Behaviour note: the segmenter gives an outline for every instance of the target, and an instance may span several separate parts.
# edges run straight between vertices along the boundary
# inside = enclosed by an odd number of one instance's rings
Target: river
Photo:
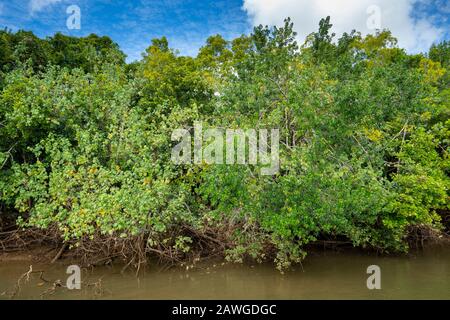
[[[122,272],[122,266],[104,267],[97,267],[93,269],[81,269],[82,290],[69,290],[65,288],[58,288],[52,293],[52,283],[59,278],[64,285],[67,278],[67,264],[63,262],[54,265],[44,264],[33,264],[33,270],[44,270],[44,279],[51,282],[42,281],[37,274],[33,274],[27,283],[24,278],[15,299],[450,299],[450,246],[439,246],[401,256],[382,256],[356,251],[327,251],[310,253],[302,265],[282,274],[274,268],[272,264],[224,264],[220,262],[204,262],[198,267],[187,270],[185,266],[162,271],[157,266],[149,266],[137,276],[133,270]],[[29,269],[31,262],[23,261],[0,261],[0,295],[0,299],[8,299],[19,277]],[[365,282],[369,276],[366,271],[369,265],[379,265],[381,272],[381,290],[369,290]]]

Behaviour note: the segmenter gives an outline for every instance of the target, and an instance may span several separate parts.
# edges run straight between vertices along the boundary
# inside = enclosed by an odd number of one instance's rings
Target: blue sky
[[[267,24],[278,24],[288,15],[292,17],[299,33],[299,41],[302,42],[307,34],[316,30],[320,17],[330,14],[338,34],[355,28],[365,33],[370,33],[366,26],[367,14],[366,10],[369,5],[376,4],[381,8],[382,27],[391,29],[400,40],[400,45],[411,51],[424,51],[431,43],[444,39],[449,39],[450,13],[450,0],[263,0],[162,0],[134,0],[129,1],[121,0],[0,0],[0,28],[8,27],[14,31],[20,29],[31,30],[41,37],[49,36],[58,31],[75,36],[83,36],[93,33],[110,36],[128,56],[128,61],[138,59],[154,37],[167,36],[171,47],[178,49],[181,54],[194,55],[209,35],[220,33],[228,39],[250,32],[253,26],[260,23]],[[67,15],[66,10],[69,5],[78,5],[81,11],[81,30],[69,30],[66,26]]]

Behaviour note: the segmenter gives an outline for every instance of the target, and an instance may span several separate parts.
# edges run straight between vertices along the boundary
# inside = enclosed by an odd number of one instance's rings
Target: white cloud
[[[367,9],[374,5],[379,7],[381,11],[381,28],[391,30],[394,36],[398,38],[398,45],[410,52],[415,53],[427,50],[432,43],[440,39],[445,31],[432,24],[431,17],[421,17],[415,20],[412,15],[415,2],[428,0],[309,0],[244,0],[243,8],[247,13],[253,25],[280,25],[285,17],[291,17],[298,35],[299,42],[303,43],[307,35],[318,30],[318,23],[320,19],[330,15],[333,26],[333,31],[339,36],[344,32],[349,32],[355,29],[364,35],[374,32],[367,27],[367,22],[372,13],[367,14]]]
[[[29,5],[29,9],[31,14],[41,11],[45,8],[51,5],[63,1],[61,0],[30,0]]]

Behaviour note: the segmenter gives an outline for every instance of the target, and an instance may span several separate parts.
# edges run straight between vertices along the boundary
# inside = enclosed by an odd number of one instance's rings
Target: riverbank
[[[265,259],[252,258],[249,254],[240,259],[234,259],[228,252],[235,250],[236,246],[231,239],[220,232],[203,233],[190,229],[189,236],[195,239],[190,251],[181,255],[174,255],[169,246],[165,252],[149,247],[145,237],[122,238],[113,236],[107,237],[86,238],[78,242],[63,242],[57,228],[40,229],[30,228],[27,229],[14,229],[0,234],[0,262],[28,261],[32,263],[51,264],[58,262],[68,265],[73,264],[89,268],[116,265],[122,265],[126,269],[135,270],[138,274],[142,268],[151,265],[167,269],[175,267],[184,267],[193,268],[199,264],[213,260],[219,263],[226,262],[238,262],[251,264],[260,263],[267,263],[283,272],[302,265],[305,260],[299,260],[298,262],[281,269],[277,265],[274,249],[269,246],[264,248]],[[326,252],[337,252],[367,254],[372,254],[389,257],[407,257],[410,253],[401,251],[386,251],[371,247],[357,247],[348,239],[343,237],[339,238],[317,240],[300,247],[306,254],[306,260],[312,254]],[[441,231],[425,227],[410,229],[408,238],[404,240],[413,252],[419,249],[433,248],[437,246],[450,247],[450,238],[448,228]]]
[[[26,262],[48,264],[58,263],[65,264],[74,263],[81,264],[87,267],[91,267],[109,265],[115,264],[120,265],[126,263],[126,261],[109,257],[97,259],[98,263],[82,261],[65,245],[58,246],[46,245],[38,245],[20,249],[16,249],[8,252],[0,250],[0,263],[17,262]],[[354,247],[351,242],[341,241],[318,241],[305,247],[308,253],[306,259],[311,255],[315,255],[325,253],[352,253],[381,256],[390,257],[407,257],[415,254],[421,250],[432,250],[442,248],[450,248],[450,236],[444,235],[440,238],[435,238],[431,241],[421,242],[417,242],[415,247],[407,253],[382,253],[370,248],[364,248]],[[169,264],[172,266],[185,266],[189,265],[193,266],[198,263],[213,260],[218,263],[227,261],[223,255],[217,256],[192,259],[183,261],[177,264]],[[166,265],[154,257],[149,257],[149,262],[154,262],[161,265]],[[247,264],[257,264],[256,261],[246,260]]]

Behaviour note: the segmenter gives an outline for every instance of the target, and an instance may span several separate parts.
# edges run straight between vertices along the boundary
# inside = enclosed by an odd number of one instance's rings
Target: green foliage
[[[92,35],[85,38],[72,38],[61,34],[42,40],[27,32],[12,33],[6,30],[0,33],[1,91],[0,100],[0,205],[20,215],[19,225],[43,228],[57,227],[65,241],[75,243],[87,238],[94,242],[101,235],[122,239],[144,237],[148,248],[186,254],[200,244],[196,236],[221,242],[229,260],[238,261],[248,257],[258,260],[273,258],[281,270],[304,259],[307,245],[319,239],[347,239],[357,246],[375,248],[389,252],[407,250],[408,230],[413,227],[441,228],[439,212],[449,209],[449,191],[450,92],[446,80],[448,73],[448,42],[433,46],[428,56],[409,55],[396,46],[396,39],[386,30],[364,37],[354,31],[333,42],[330,17],[320,21],[319,31],[310,35],[300,49],[296,42],[292,23],[288,18],[282,27],[257,26],[252,34],[228,41],[217,35],[209,37],[197,57],[183,57],[170,47],[166,38],[154,39],[141,61],[126,65],[123,54],[109,38]],[[204,126],[232,128],[280,128],[280,172],[273,176],[261,176],[257,165],[176,165],[171,162],[172,131],[179,128],[191,129],[195,121],[203,121]]]
[[[34,71],[44,71],[47,66],[54,65],[71,68],[78,68],[82,69],[86,72],[96,72],[96,68],[105,63],[113,63],[119,65],[125,65],[125,56],[120,50],[118,46],[108,37],[100,37],[94,34],[81,38],[66,36],[60,33],[46,39],[40,39],[31,32],[20,30],[16,34],[6,29],[0,32],[0,88],[5,74],[24,65],[31,67]]]

